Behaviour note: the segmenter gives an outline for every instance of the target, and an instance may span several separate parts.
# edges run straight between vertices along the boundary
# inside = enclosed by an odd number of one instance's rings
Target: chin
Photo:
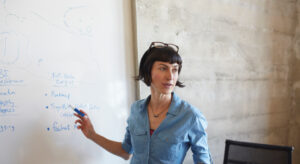
[[[162,90],[161,93],[164,94],[171,94],[173,91],[173,89],[168,89],[170,90]]]

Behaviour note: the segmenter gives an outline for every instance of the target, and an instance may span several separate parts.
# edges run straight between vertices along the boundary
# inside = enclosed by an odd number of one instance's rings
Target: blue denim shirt
[[[172,101],[168,110],[166,117],[150,137],[150,128],[147,109],[147,106],[150,99],[150,95],[147,99],[139,100],[132,104],[131,109],[131,113],[127,121],[128,125],[126,129],[126,134],[122,146],[124,150],[133,155],[131,159],[131,164],[154,164],[158,163],[169,164],[181,164],[185,157],[187,150],[191,148],[193,155],[193,159],[196,164],[200,163],[211,164],[211,157],[208,148],[206,131],[207,123],[204,117],[199,111],[199,110],[182,100],[173,92]]]

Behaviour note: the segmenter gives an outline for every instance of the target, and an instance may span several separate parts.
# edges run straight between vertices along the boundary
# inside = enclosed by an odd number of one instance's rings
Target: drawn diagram
[[[1,0],[0,2],[1,2],[4,7],[5,7],[6,3],[6,0]]]
[[[70,32],[75,33],[82,35],[84,35],[91,36],[93,31],[93,22],[94,22],[93,18],[90,13],[89,15],[90,12],[87,6],[80,6],[76,7],[71,7],[66,10],[64,14],[64,24],[65,26]]]
[[[8,65],[15,64],[19,59],[21,55],[25,55],[27,54],[28,42],[26,38],[20,35],[15,34],[17,33],[7,32],[3,32],[1,33],[0,34],[0,64]]]

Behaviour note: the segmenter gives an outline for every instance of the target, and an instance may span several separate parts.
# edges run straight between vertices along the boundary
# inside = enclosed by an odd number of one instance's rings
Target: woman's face
[[[151,82],[151,88],[156,92],[163,94],[169,94],[173,91],[175,86],[178,79],[178,73],[179,65],[176,63],[171,64],[167,62],[155,61],[152,67],[151,74],[152,81]]]

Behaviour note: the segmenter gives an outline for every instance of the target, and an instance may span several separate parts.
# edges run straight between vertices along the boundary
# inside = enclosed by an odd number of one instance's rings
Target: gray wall
[[[294,45],[292,53],[290,60],[290,76],[289,83],[291,90],[291,111],[289,125],[289,133],[288,144],[290,145],[294,145],[295,147],[294,154],[294,158],[293,162],[296,164],[296,163],[300,163],[300,110],[300,23],[300,12],[299,14],[300,8],[300,2],[299,0],[297,1],[296,12],[297,16],[296,14],[295,22],[297,23],[295,27],[293,45]]]
[[[300,163],[299,141],[300,135],[299,129],[300,125],[300,77],[299,73],[300,67],[300,30],[298,9],[299,3],[295,0],[183,0],[136,0],[137,34],[138,55],[139,60],[152,41],[161,41],[174,43],[180,46],[180,53],[183,59],[183,68],[180,78],[187,86],[182,89],[177,88],[175,92],[181,97],[200,109],[207,119],[209,124],[207,130],[210,149],[216,164],[222,163],[224,153],[225,139],[230,139],[284,145],[291,145],[295,146],[294,157],[294,163]],[[140,97],[144,99],[149,93],[149,88],[140,83]],[[192,157],[188,154],[184,163],[192,163]]]

